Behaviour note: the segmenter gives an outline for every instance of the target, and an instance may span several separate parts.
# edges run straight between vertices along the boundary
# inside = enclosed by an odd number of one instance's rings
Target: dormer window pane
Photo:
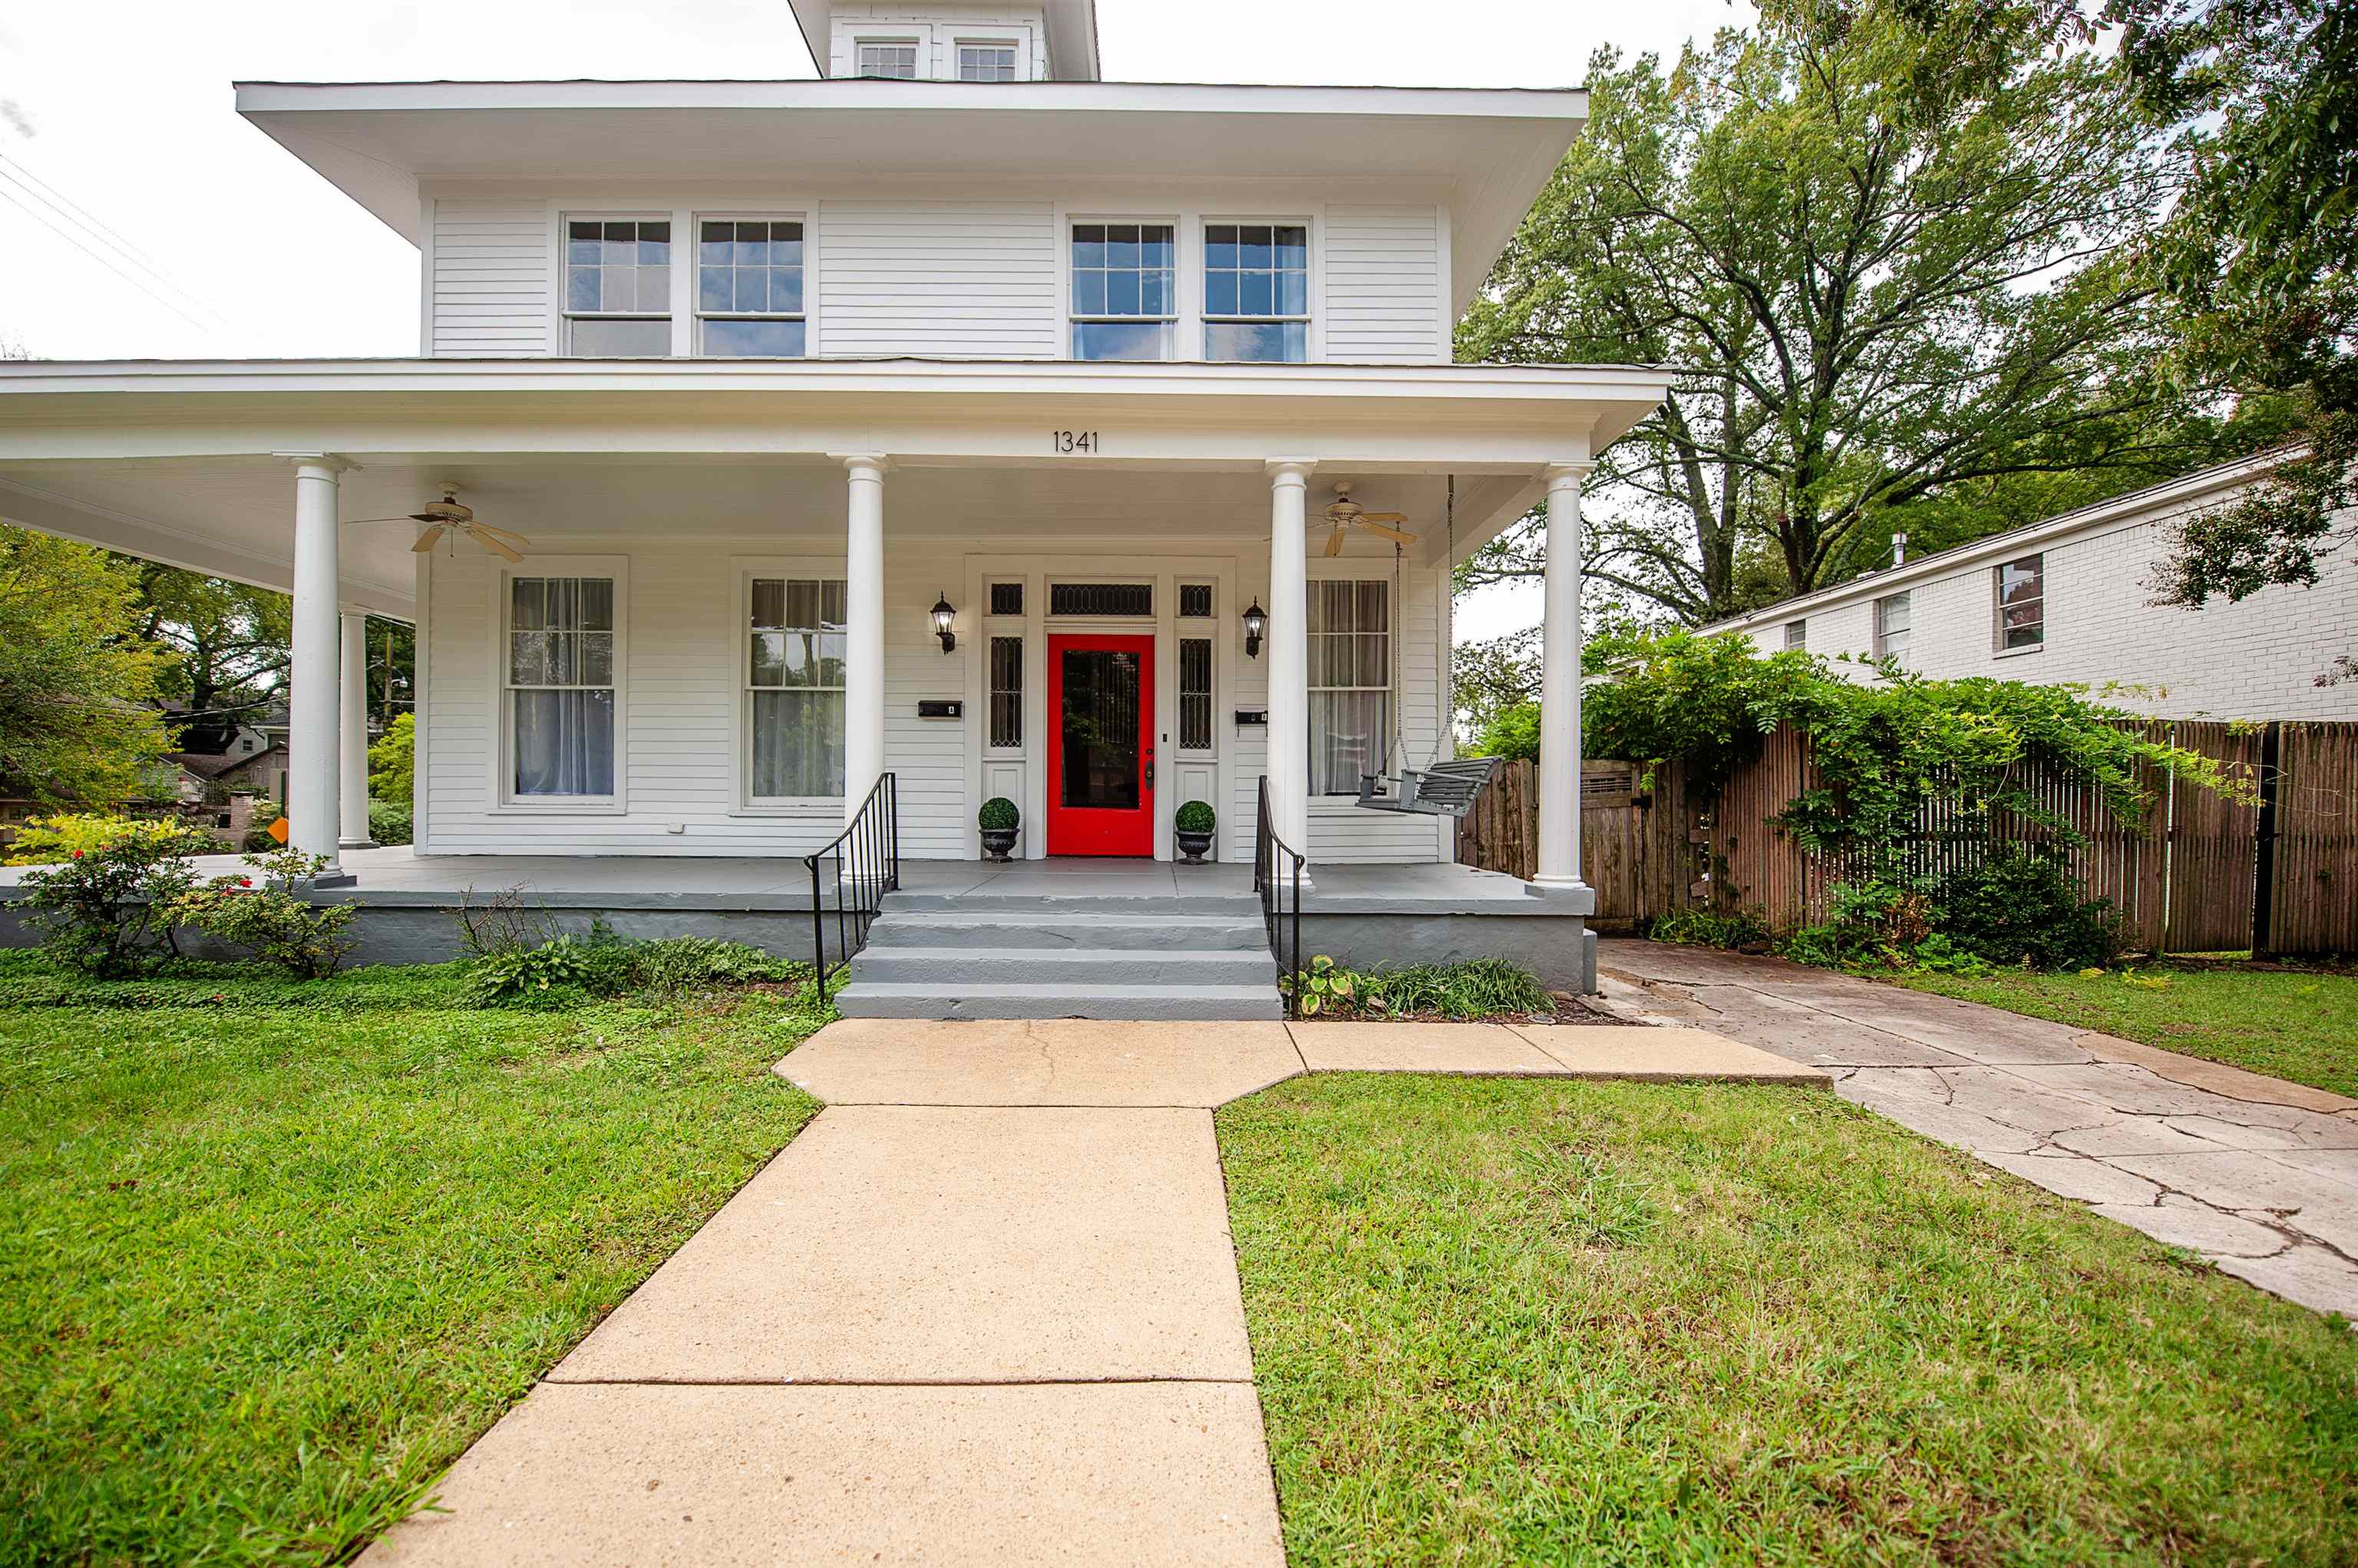
[[[858,46],[857,72],[860,77],[913,80],[916,77],[916,46],[913,43],[862,43]]]
[[[957,49],[959,80],[966,81],[1011,81],[1016,80],[1017,64],[1015,46],[1010,45],[962,45]]]
[[[807,351],[803,294],[803,230],[800,222],[769,219],[706,219],[699,222],[698,297],[699,353],[719,357],[799,357]]]
[[[1176,318],[1174,225],[1148,223],[1078,223],[1072,230],[1071,310],[1074,320],[1073,354],[1079,359],[1166,359],[1171,357],[1171,322]]]

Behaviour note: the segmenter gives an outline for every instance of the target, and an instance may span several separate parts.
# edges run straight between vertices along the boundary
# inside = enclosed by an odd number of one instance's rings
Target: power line
[[[26,203],[6,189],[0,189],[0,195],[60,237],[65,239],[200,330],[211,333],[215,328],[199,319],[157,291],[146,281],[126,271],[104,254],[93,248],[79,235],[62,227],[42,211]]]
[[[142,248],[45,180],[21,162],[0,152],[0,177],[12,168],[17,185],[74,222],[192,305],[228,326],[229,320],[200,296],[177,282]]]

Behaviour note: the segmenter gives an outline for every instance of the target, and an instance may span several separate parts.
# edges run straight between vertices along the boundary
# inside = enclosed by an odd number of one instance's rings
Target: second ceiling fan
[[[409,520],[426,525],[412,547],[413,553],[425,554],[432,552],[445,534],[468,536],[488,551],[520,564],[524,558],[522,551],[530,544],[525,536],[476,521],[472,509],[456,501],[456,484],[443,483],[441,502],[427,504],[420,512],[399,517],[355,520],[353,525]]]
[[[1335,487],[1337,498],[1327,505],[1325,514],[1331,527],[1324,554],[1330,557],[1341,554],[1348,529],[1357,526],[1402,545],[1416,543],[1416,535],[1392,525],[1407,521],[1403,514],[1369,512],[1350,499],[1350,481],[1338,481]]]

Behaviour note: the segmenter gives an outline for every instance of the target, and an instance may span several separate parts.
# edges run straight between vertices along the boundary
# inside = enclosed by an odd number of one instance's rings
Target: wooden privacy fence
[[[2236,802],[2148,772],[2140,780],[2151,800],[2140,821],[2115,824],[2098,794],[2061,778],[2033,780],[2040,803],[2082,838],[2065,858],[2090,896],[2108,898],[2126,925],[2132,947],[2156,952],[2255,951],[2291,957],[2358,952],[2358,723],[2272,723],[2263,726],[2157,719],[2146,732],[2221,762],[2231,774],[2256,784],[2255,800]],[[1691,789],[1675,765],[1659,767],[1650,791],[1639,792],[1634,764],[1592,761],[1583,766],[1582,874],[1597,892],[1600,929],[1632,930],[1659,916],[1705,905],[1755,910],[1779,932],[1823,920],[1844,865],[1801,852],[1774,820],[1813,779],[1807,736],[1780,728],[1712,800]],[[1529,878],[1536,871],[1538,773],[1530,762],[1509,762],[1457,833],[1460,861]],[[2046,834],[2034,823],[1963,821],[1944,805],[1928,808],[1909,853],[1922,871],[1963,865],[1995,840],[2034,843]]]

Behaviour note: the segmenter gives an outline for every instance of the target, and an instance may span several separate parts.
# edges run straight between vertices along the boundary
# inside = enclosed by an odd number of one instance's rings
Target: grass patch
[[[1225,1108],[1216,1117],[1290,1561],[1296,1563],[2347,1563],[2358,1521],[2358,1337],[2341,1323],[2288,1304],[1824,1095],[1766,1087],[1647,1086],[1336,1075],[1295,1081]]]
[[[28,955],[9,955],[0,976],[0,1562],[319,1562],[341,1557],[406,1512],[434,1476],[796,1132],[818,1108],[767,1068],[820,1021],[795,1000],[754,991],[534,1013],[472,1009],[458,966],[369,969],[304,984],[219,966],[104,986],[60,975]]]
[[[1979,977],[1910,971],[1892,978],[1912,989],[1987,1004],[2358,1098],[2358,973],[2249,966],[2161,964],[2093,975],[2007,973]]]

